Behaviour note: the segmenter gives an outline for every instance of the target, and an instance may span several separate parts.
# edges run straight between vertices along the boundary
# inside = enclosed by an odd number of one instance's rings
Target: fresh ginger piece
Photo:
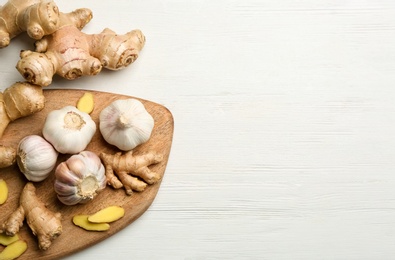
[[[104,29],[100,34],[86,34],[74,26],[64,26],[52,34],[44,37],[35,43],[35,51],[25,50],[20,53],[20,59],[17,64],[17,70],[28,82],[42,86],[47,86],[52,83],[52,79],[55,74],[67,79],[72,80],[76,79],[82,76],[90,76],[97,75],[104,68],[112,70],[117,70],[122,69],[128,66],[136,60],[145,43],[145,37],[140,30],[133,30],[125,34],[120,35],[109,29]]]
[[[45,105],[45,96],[44,98],[42,87],[26,82],[18,82],[5,89],[3,93],[3,100],[5,107],[6,112],[11,122],[15,120],[22,117],[28,116],[43,109]]]
[[[93,111],[94,107],[94,101],[93,94],[88,92],[87,92],[78,100],[77,105],[77,109],[88,114],[89,114]]]
[[[62,232],[61,217],[61,213],[55,213],[46,208],[45,204],[36,196],[34,185],[30,182],[28,182],[23,189],[20,197],[19,206],[13,213],[11,213],[4,223],[0,224],[0,233],[4,233],[7,235],[12,236],[18,233],[23,224],[25,218],[28,225],[32,231],[33,234],[37,236],[40,250],[47,250],[50,246],[53,240],[59,236]]]
[[[19,118],[28,116],[32,114],[40,111],[44,108],[45,104],[45,98],[43,94],[42,88],[40,86],[31,84],[27,82],[18,82],[5,89],[4,93],[0,93],[0,137],[2,136],[4,131],[9,123]]]
[[[6,183],[5,180],[1,179],[0,180],[0,205],[4,204],[8,197],[8,188]],[[1,244],[1,240],[0,242]]]
[[[63,13],[59,11],[58,7],[53,0],[9,0],[2,6],[0,6],[0,48],[8,46],[11,39],[15,37],[21,33],[26,31],[30,37],[37,40],[42,38],[45,35],[51,34],[63,26],[69,25],[73,25],[80,29],[86,25],[92,18],[92,11],[86,8],[81,8],[69,13]]]
[[[21,239],[10,244],[1,252],[0,253],[0,260],[10,260],[15,259],[22,255],[26,250],[27,248],[27,243]]]
[[[8,167],[12,165],[16,162],[16,149],[12,147],[0,145],[0,168],[3,168]]]
[[[19,240],[19,238],[18,234],[16,234],[13,236],[8,236],[4,234],[0,234],[0,244],[4,246],[7,246],[14,242]]]
[[[88,220],[89,215],[75,215],[73,218],[73,223],[77,226],[82,228],[88,231],[105,231],[109,229],[110,227],[111,226],[107,223],[93,223],[89,221]]]
[[[163,160],[163,156],[155,152],[151,152],[140,155],[133,155],[133,149],[123,154],[120,152],[113,154],[100,153],[100,157],[105,167],[107,180],[108,184],[114,188],[117,189],[124,187],[127,195],[132,195],[133,191],[142,191],[146,188],[147,184],[152,184],[156,183],[160,180],[161,176],[157,173],[149,169],[150,165],[158,163]],[[139,177],[143,180],[129,175],[129,174]]]
[[[110,206],[108,207],[103,209],[93,214],[88,217],[88,221],[94,223],[109,223],[118,220],[124,216],[124,210],[122,207],[118,206]]]

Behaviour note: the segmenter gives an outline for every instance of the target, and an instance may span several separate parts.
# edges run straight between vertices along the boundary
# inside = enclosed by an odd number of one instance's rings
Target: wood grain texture
[[[42,252],[38,247],[37,240],[25,223],[18,235],[28,243],[28,249],[19,259],[53,259],[74,253],[101,241],[121,230],[142,215],[152,203],[160,186],[160,182],[149,186],[142,192],[135,192],[130,196],[126,195],[124,188],[118,190],[108,187],[98,194],[96,198],[86,204],[71,206],[63,205],[57,198],[53,187],[55,178],[53,173],[42,182],[34,183],[37,195],[47,206],[52,212],[60,212],[62,216],[62,224],[63,232],[52,244],[48,250]],[[21,139],[28,135],[42,135],[41,131],[47,114],[51,111],[69,105],[75,106],[77,101],[83,94],[85,90],[45,90],[44,95],[46,100],[45,109],[31,116],[16,120],[6,129],[1,141],[3,145],[16,147]],[[145,143],[135,148],[133,153],[137,155],[152,151],[162,154],[165,160],[149,167],[156,172],[163,178],[169,155],[173,136],[173,119],[171,114],[165,107],[149,101],[140,99],[149,113],[153,116],[155,123],[150,139]],[[103,208],[114,205],[121,206],[126,210],[123,218],[113,223],[108,231],[102,232],[89,232],[75,226],[72,222],[72,216],[80,214],[92,214]],[[9,215],[18,207],[20,194],[27,180],[19,171],[17,165],[0,170],[0,177],[6,181],[9,191],[9,198],[6,203],[0,206],[0,223],[4,222]],[[136,98],[128,96],[102,92],[90,91],[94,95],[95,107],[91,115],[96,124],[98,129],[99,115],[104,108],[117,99]],[[107,144],[101,135],[99,130],[97,130],[86,150],[94,152],[98,155],[102,152],[112,154],[119,151],[116,147]],[[66,160],[71,156],[60,154],[57,164]]]
[[[115,249],[117,257],[125,259],[257,259],[392,259],[395,252],[394,211],[395,196],[394,189],[395,123],[393,119],[395,94],[395,3],[387,0],[369,1],[289,0],[201,1],[171,1],[134,1],[129,11],[127,1],[121,1],[122,10],[116,14],[123,22],[131,20],[145,29],[148,38],[138,68],[132,73],[137,87],[130,91],[165,103],[177,119],[171,161],[158,198],[140,221],[104,244],[87,250],[76,257],[113,257],[113,252],[105,253],[107,248]],[[96,17],[109,13],[107,8],[97,8]],[[129,240],[130,233],[139,240]]]

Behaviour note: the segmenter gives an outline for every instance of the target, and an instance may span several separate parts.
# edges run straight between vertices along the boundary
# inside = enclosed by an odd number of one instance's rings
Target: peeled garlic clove
[[[112,103],[101,111],[99,119],[100,123],[99,124],[100,131],[103,137],[108,143],[117,146],[120,150],[127,151],[132,150],[137,146],[149,140],[154,126],[154,119],[147,111],[142,103],[135,99],[124,99],[122,100],[117,100]]]
[[[17,150],[16,160],[19,168],[29,181],[37,182],[42,181],[49,175],[55,166],[58,157],[58,153],[53,147],[53,146],[40,136],[36,135],[30,135],[22,139],[19,143]]]
[[[91,200],[102,190],[106,187],[106,182],[105,169],[99,158],[95,153],[88,151],[84,151],[72,156],[67,160],[59,164],[55,171],[56,180],[55,181],[54,188],[58,198],[64,205],[74,205],[80,203],[85,203]]]
[[[57,172],[61,172],[64,174],[58,175],[56,176],[58,181],[72,186],[76,186],[80,180],[80,178],[69,169],[66,163],[61,163],[57,166],[56,171]]]
[[[67,106],[61,109],[52,111],[47,115],[42,132],[45,139],[52,144],[57,151],[64,154],[75,154],[84,150],[91,140],[96,130],[96,124],[88,114],[79,110],[75,107],[71,106]]]

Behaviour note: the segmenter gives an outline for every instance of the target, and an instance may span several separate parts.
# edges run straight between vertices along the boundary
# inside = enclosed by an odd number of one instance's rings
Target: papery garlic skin
[[[112,103],[101,111],[99,119],[99,125],[100,131],[104,139],[110,144],[114,145],[125,152],[133,149],[140,144],[144,143],[149,140],[154,126],[154,118],[150,115],[141,102],[135,99],[123,99],[121,100],[117,100]]]
[[[48,177],[55,166],[57,161],[58,153],[53,147],[53,146],[40,136],[36,135],[30,135],[25,137],[20,141],[18,145],[16,158],[18,166],[20,170],[25,176],[28,180],[34,182],[38,182],[42,181]]]
[[[106,182],[105,169],[99,158],[95,153],[88,151],[83,151],[78,154],[72,156],[67,160],[58,165],[55,171],[55,181],[54,188],[58,198],[63,204],[68,205],[82,204],[91,200],[102,190],[106,187]]]
[[[52,111],[47,115],[42,132],[45,139],[52,144],[57,151],[63,154],[75,154],[84,150],[91,140],[96,130],[96,125],[88,113],[83,112],[72,106],[67,106],[61,109]]]

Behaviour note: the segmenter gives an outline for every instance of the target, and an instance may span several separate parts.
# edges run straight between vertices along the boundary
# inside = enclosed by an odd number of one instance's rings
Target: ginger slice
[[[27,248],[27,244],[26,242],[22,240],[17,240],[19,241],[14,242],[9,245],[1,252],[0,253],[0,260],[10,260],[15,259],[22,255],[26,250]]]
[[[92,223],[109,223],[118,220],[123,217],[125,212],[123,208],[119,206],[109,206],[93,214],[88,217],[88,221]]]
[[[73,223],[77,226],[82,228],[88,231],[105,231],[109,229],[110,227],[111,226],[107,223],[93,223],[89,221],[88,220],[89,215],[77,215],[73,217]]]
[[[16,234],[13,236],[8,236],[4,234],[1,234],[0,232],[0,244],[4,246],[7,246],[14,242],[19,240],[19,238],[18,234]]]
[[[94,101],[93,94],[88,92],[87,92],[78,100],[77,105],[77,109],[88,114],[89,114],[93,111],[94,107]]]
[[[0,205],[4,204],[8,197],[8,188],[6,183],[5,180],[1,179],[0,180]]]
[[[105,231],[109,229],[111,225],[108,223],[118,220],[124,216],[124,209],[119,206],[109,206],[91,215],[75,215],[73,218],[73,223],[77,226],[89,231]]]

